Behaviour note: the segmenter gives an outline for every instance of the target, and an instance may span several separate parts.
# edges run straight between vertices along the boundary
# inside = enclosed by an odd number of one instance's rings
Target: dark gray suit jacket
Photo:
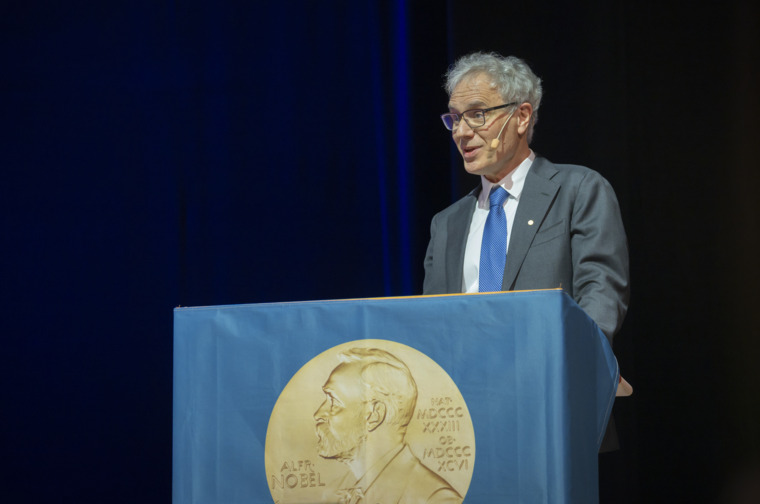
[[[502,290],[529,290],[561,287],[586,311],[610,340],[619,329],[627,310],[629,299],[629,279],[627,242],[617,200],[610,184],[598,173],[585,167],[570,165],[556,165],[537,155],[526,177],[511,232]],[[431,236],[425,260],[424,295],[462,292],[464,253],[471,220],[481,186],[433,217],[431,227]]]

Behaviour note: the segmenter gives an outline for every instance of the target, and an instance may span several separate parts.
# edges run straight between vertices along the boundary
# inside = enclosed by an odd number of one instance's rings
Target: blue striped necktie
[[[504,210],[504,203],[510,194],[505,189],[499,186],[494,186],[489,194],[490,208],[485,225],[482,239],[479,272],[479,292],[501,291],[506,260],[507,228],[506,216]]]

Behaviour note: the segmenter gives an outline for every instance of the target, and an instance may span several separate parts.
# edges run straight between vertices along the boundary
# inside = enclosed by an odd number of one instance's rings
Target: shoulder
[[[537,156],[532,166],[528,176],[538,177],[552,180],[558,183],[571,183],[606,182],[603,176],[595,170],[584,166],[573,164],[560,164],[554,163],[543,157]]]
[[[477,199],[481,189],[480,185],[477,186],[466,195],[442,210],[436,213],[433,219],[435,220],[440,219],[446,219],[461,212],[471,212],[477,202]]]
[[[584,166],[572,164],[555,164],[542,157],[537,157],[532,166],[526,178],[526,187],[534,191],[544,192],[548,190],[560,190],[561,197],[580,198],[614,197],[614,191],[611,185],[599,172]]]
[[[408,496],[415,496],[422,502],[449,502],[449,500],[461,502],[461,496],[451,486],[446,480],[426,466],[409,451],[407,446],[406,450],[408,464],[406,468],[410,477],[410,481],[414,482],[410,492]],[[416,502],[414,498],[409,502]]]
[[[397,502],[401,503],[427,503],[431,504],[456,503],[461,503],[462,499],[446,480],[426,466],[412,453],[407,445],[403,450],[393,459],[377,479],[375,485],[388,488],[393,488],[395,492],[399,492],[401,497]]]

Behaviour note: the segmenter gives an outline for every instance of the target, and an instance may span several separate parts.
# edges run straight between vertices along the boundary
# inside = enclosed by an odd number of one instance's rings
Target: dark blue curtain
[[[400,295],[419,292],[422,257],[417,239],[412,199],[408,12],[404,1],[320,3],[316,2],[77,2],[11,3],[2,7],[2,167],[3,249],[2,272],[3,334],[11,343],[3,356],[6,400],[14,414],[3,414],[3,451],[12,463],[10,482],[1,492],[30,501],[168,502],[170,487],[172,310],[173,306]]]

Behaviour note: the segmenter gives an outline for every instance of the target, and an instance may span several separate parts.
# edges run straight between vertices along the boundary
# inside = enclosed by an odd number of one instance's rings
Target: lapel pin
[[[534,221],[533,220],[529,220],[528,223],[528,225],[532,226],[534,223]]]

